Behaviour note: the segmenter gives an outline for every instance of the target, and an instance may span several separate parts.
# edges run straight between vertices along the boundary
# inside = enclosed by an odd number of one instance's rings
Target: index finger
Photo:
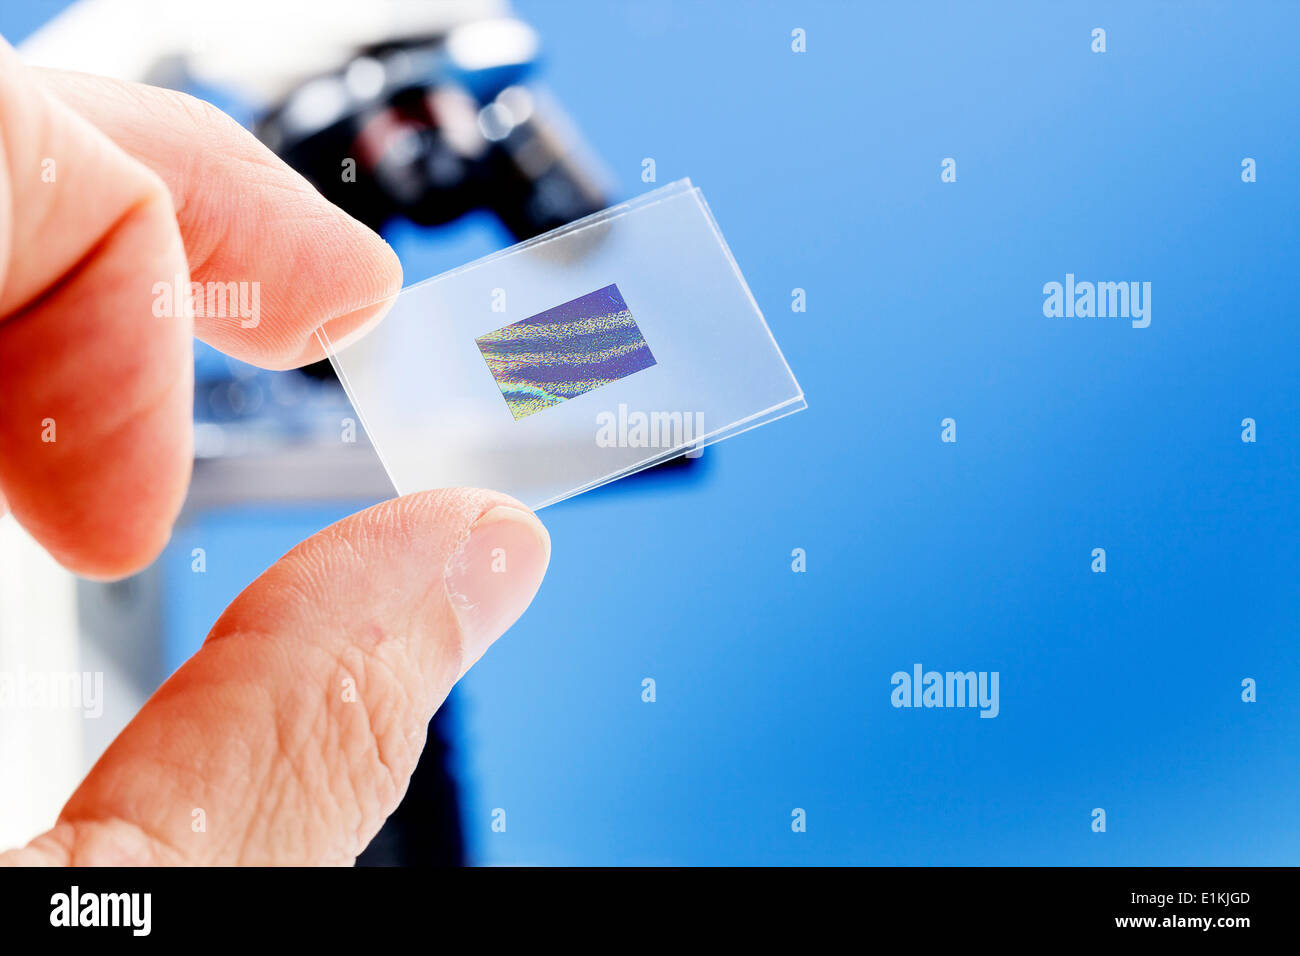
[[[192,327],[187,309],[157,306],[158,284],[219,283],[258,283],[261,310],[252,324],[242,314],[198,317],[199,335],[238,358],[278,369],[320,357],[314,331],[325,324],[333,340],[376,318],[401,282],[396,257],[376,235],[335,208],[232,121],[196,100],[156,89],[25,69],[0,39],[0,489],[15,517],[63,564],[83,574],[115,578],[144,566],[161,551],[184,498],[192,457]],[[70,102],[90,111],[102,128],[97,129]],[[129,151],[103,130],[125,138]]]
[[[176,91],[73,72],[42,69],[35,71],[46,87],[162,179],[171,192],[194,283],[215,284],[218,304],[229,301],[226,288],[231,282],[244,307],[216,316],[196,302],[195,335],[230,355],[268,369],[292,368],[324,357],[314,331],[325,325],[330,341],[338,342],[376,321],[402,284],[401,265],[390,247],[375,233],[323,198],[310,184],[225,113],[207,103]],[[255,293],[258,315],[248,316]]]

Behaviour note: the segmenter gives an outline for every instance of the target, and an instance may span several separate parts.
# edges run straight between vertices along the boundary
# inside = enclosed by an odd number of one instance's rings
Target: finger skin
[[[226,114],[199,99],[175,91],[68,71],[38,70],[43,85],[161,177],[175,197],[178,218],[195,282],[259,282],[260,314],[256,327],[246,328],[239,316],[196,315],[196,334],[211,345],[239,359],[274,370],[296,367],[324,357],[314,331],[325,324],[330,341],[339,341],[380,319],[401,286],[402,274],[396,254],[379,236],[324,199],[308,182]]]
[[[162,550],[183,500],[192,458],[190,338],[196,327],[178,299],[158,316],[159,288],[243,284],[257,289],[257,316],[207,314],[205,301],[196,319],[201,337],[239,358],[270,368],[289,368],[322,356],[315,330],[323,325],[336,343],[378,320],[402,281],[396,257],[380,238],[333,206],[239,126],[214,108],[184,94],[77,74],[29,70],[0,39],[0,492],[17,519],[65,566],[88,577],[115,578],[141,569]]]
[[[16,517],[44,547],[69,568],[90,576],[115,577],[141,567],[162,549],[182,502],[192,462],[192,326],[187,314],[153,315],[151,286],[160,277],[187,274],[186,258],[167,189],[160,179],[35,83],[10,49],[0,40],[0,494]]]
[[[508,526],[509,587],[515,590],[507,627],[533,596],[549,557],[549,539],[534,515],[503,494],[454,488],[395,499],[348,518],[300,544],[246,589],[220,618],[200,651],[166,682],[106,752],[65,808],[54,830],[0,861],[15,864],[350,864],[399,802],[423,745],[427,722],[474,655],[467,645],[465,608],[455,603],[443,570],[455,566],[471,528]],[[196,811],[202,811],[204,830],[195,832]]]

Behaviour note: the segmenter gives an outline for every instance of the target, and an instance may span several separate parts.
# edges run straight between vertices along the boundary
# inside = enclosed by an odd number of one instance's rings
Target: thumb
[[[537,518],[511,498],[484,490],[450,489],[396,498],[345,519],[300,544],[253,582],[223,613],[200,650],[162,686],[104,754],[64,809],[55,828],[3,862],[73,864],[351,864],[400,801],[423,746],[427,723],[457,680],[522,613],[539,587],[549,559],[549,537]]]

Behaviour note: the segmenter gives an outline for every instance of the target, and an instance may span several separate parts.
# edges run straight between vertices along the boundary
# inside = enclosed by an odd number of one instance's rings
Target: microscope
[[[260,138],[339,207],[377,231],[399,215],[425,227],[448,223],[475,209],[490,210],[519,242],[605,208],[609,199],[597,173],[580,152],[572,127],[552,101],[525,85],[537,62],[538,40],[532,28],[515,19],[495,18],[459,24],[440,36],[380,44],[359,52],[337,71],[308,80],[294,90],[254,128]]]

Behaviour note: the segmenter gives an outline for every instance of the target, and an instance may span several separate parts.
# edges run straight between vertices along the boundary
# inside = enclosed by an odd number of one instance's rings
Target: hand
[[[63,565],[86,576],[115,577],[138,570],[160,554],[184,498],[192,460],[192,334],[235,357],[268,368],[290,368],[322,357],[314,331],[325,324],[332,340],[365,330],[401,285],[400,265],[384,241],[333,206],[223,113],[184,94],[77,74],[32,70],[0,39],[0,501]],[[530,603],[549,561],[549,539],[537,518],[513,499],[488,491],[453,489],[398,498],[349,517],[300,544],[248,587],[221,616],[198,653],[162,686],[99,760],[50,831],[0,859],[12,864],[349,864],[399,802],[424,743],[427,722],[454,684]],[[251,328],[238,316],[155,315],[155,285],[180,281],[260,282],[260,315]],[[201,809],[206,831],[191,827]]]

